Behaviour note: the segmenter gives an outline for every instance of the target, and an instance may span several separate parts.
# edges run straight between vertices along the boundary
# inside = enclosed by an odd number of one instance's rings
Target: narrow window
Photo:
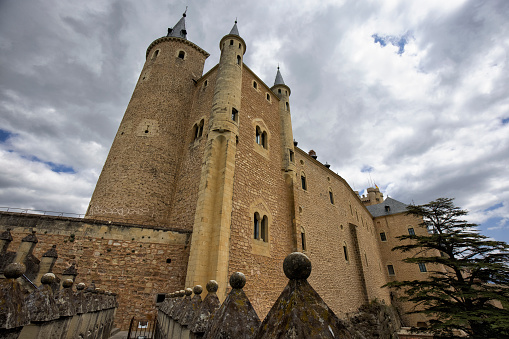
[[[331,205],[332,204],[334,204],[334,200],[333,193],[330,189],[329,191],[329,196]]]
[[[198,137],[201,137],[203,133],[204,124],[204,120],[202,119],[200,122],[198,134]]]
[[[185,55],[185,52],[184,51],[180,51],[178,55],[178,58],[183,59],[184,59]]]
[[[301,238],[302,250],[305,251],[306,249],[306,242],[305,233],[303,232],[301,232]]]
[[[262,240],[265,242],[269,241],[268,240],[268,220],[267,216],[263,216],[263,218],[261,224],[261,229],[260,233],[261,239]]]
[[[411,236],[415,235],[415,233],[414,228],[408,228],[408,232],[410,236],[411,234]]]
[[[253,81],[253,86],[256,90],[257,88],[257,82],[255,81]]]
[[[281,89],[278,89],[278,94],[281,94]]]
[[[241,48],[241,44],[239,42],[239,48]]]
[[[366,253],[364,253],[366,264],[367,267],[369,267],[369,264],[368,259]]]
[[[419,268],[420,272],[427,272],[427,269],[425,263],[418,263]]]
[[[234,108],[232,108],[232,112],[231,119],[236,122],[238,121],[238,111]]]
[[[395,275],[395,271],[393,265],[387,265],[388,273],[390,276],[394,276]]]
[[[293,163],[294,161],[294,151],[290,150],[289,149],[290,161],[291,162]]]
[[[259,127],[258,126],[256,127],[255,142],[258,144],[262,143],[261,142],[261,131]]]
[[[204,87],[207,87],[208,83],[208,80],[205,80],[204,85]]]
[[[233,40],[230,40],[230,45],[233,45]]]
[[[382,242],[388,241],[387,240],[385,232],[381,232],[380,234],[380,238]]]
[[[266,97],[266,98],[269,102],[270,100],[270,96],[267,92]]]
[[[238,54],[237,59],[237,65],[240,65],[241,63],[241,58]]]
[[[260,235],[260,217],[258,213],[255,213],[254,216],[254,239],[259,239]]]
[[[385,207],[385,211],[386,213],[390,212],[390,206],[386,205]]]
[[[346,244],[345,246],[344,244],[343,248],[345,260],[347,261],[349,260],[348,256],[348,252]]]
[[[286,111],[290,110],[289,109],[289,104],[290,103],[286,102]]]
[[[261,139],[261,146],[266,149],[267,149],[267,134],[264,130],[264,132],[262,132]]]
[[[156,50],[153,55],[152,60],[155,60],[157,57],[159,53],[159,50]]]
[[[301,186],[303,190],[307,190],[306,178],[302,173],[301,178]]]
[[[194,123],[193,130],[193,140],[196,140],[198,137],[199,129],[197,125],[195,124]]]

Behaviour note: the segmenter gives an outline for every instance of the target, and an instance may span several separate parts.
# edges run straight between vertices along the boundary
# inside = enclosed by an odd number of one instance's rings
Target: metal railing
[[[26,208],[4,207],[0,206],[0,211],[9,212],[19,213],[32,214],[46,215],[55,216],[69,217],[82,218],[86,215],[85,214],[71,213],[64,212],[50,211],[31,209]]]

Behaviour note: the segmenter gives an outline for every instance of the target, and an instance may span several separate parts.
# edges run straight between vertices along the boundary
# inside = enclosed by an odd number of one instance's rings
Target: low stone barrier
[[[19,339],[45,339],[49,338],[70,339],[79,338],[96,339],[109,338],[112,328],[115,311],[118,305],[115,294],[96,288],[92,285],[85,289],[85,284],[81,283],[76,286],[76,291],[72,290],[73,279],[65,279],[62,284],[62,289],[54,291],[56,276],[52,273],[45,273],[40,280],[42,285],[30,291],[25,289],[19,281],[25,272],[25,266],[21,263],[10,263],[4,270],[5,279],[0,279],[0,338]]]

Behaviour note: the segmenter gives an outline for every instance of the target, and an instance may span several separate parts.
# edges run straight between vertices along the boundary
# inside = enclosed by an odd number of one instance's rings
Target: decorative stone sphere
[[[201,285],[196,285],[195,287],[194,285],[193,292],[196,295],[200,295],[202,293],[203,289]]]
[[[80,291],[85,289],[86,288],[86,284],[82,282],[78,284],[77,283],[76,289]]]
[[[218,288],[218,284],[215,280],[211,280],[207,283],[206,288],[209,293],[212,292],[217,292]]]
[[[185,295],[185,290],[180,290],[179,293],[179,297],[181,297]]]
[[[304,254],[299,252],[293,252],[286,257],[283,263],[283,268],[284,272],[288,279],[294,279],[299,280],[306,279],[310,276],[312,268],[310,259]]]
[[[54,282],[56,278],[56,276],[52,273],[47,273],[42,276],[41,281],[42,284],[50,284]]]
[[[186,296],[190,296],[193,292],[194,291],[190,288],[186,288],[185,290],[185,294]]]
[[[12,263],[8,265],[7,266],[4,271],[4,276],[9,279],[16,279],[20,277],[25,273],[26,269],[24,264],[20,263]]]
[[[72,279],[67,279],[65,280],[64,280],[62,285],[64,288],[68,288],[72,287],[73,283],[74,283]]]
[[[241,289],[245,286],[246,282],[246,278],[244,274],[240,272],[236,272],[232,274],[229,281],[232,288],[237,289]]]

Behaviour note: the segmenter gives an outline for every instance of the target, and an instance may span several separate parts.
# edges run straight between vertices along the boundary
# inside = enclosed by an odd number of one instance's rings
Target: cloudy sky
[[[99,174],[142,67],[148,45],[175,24],[188,5],[186,26],[189,40],[211,53],[204,70],[214,66],[219,60],[219,39],[229,32],[236,17],[241,35],[247,43],[246,64],[268,84],[272,86],[278,62],[286,84],[292,88],[291,102],[294,136],[303,150],[315,149],[319,161],[326,162],[356,190],[362,191],[375,182],[385,194],[403,202],[421,204],[439,197],[455,197],[457,205],[470,210],[470,221],[480,223],[483,233],[498,240],[509,241],[509,0],[452,0],[400,1],[336,0],[269,1],[127,0],[118,1],[4,0],[0,2],[0,206],[80,213],[85,212]]]

